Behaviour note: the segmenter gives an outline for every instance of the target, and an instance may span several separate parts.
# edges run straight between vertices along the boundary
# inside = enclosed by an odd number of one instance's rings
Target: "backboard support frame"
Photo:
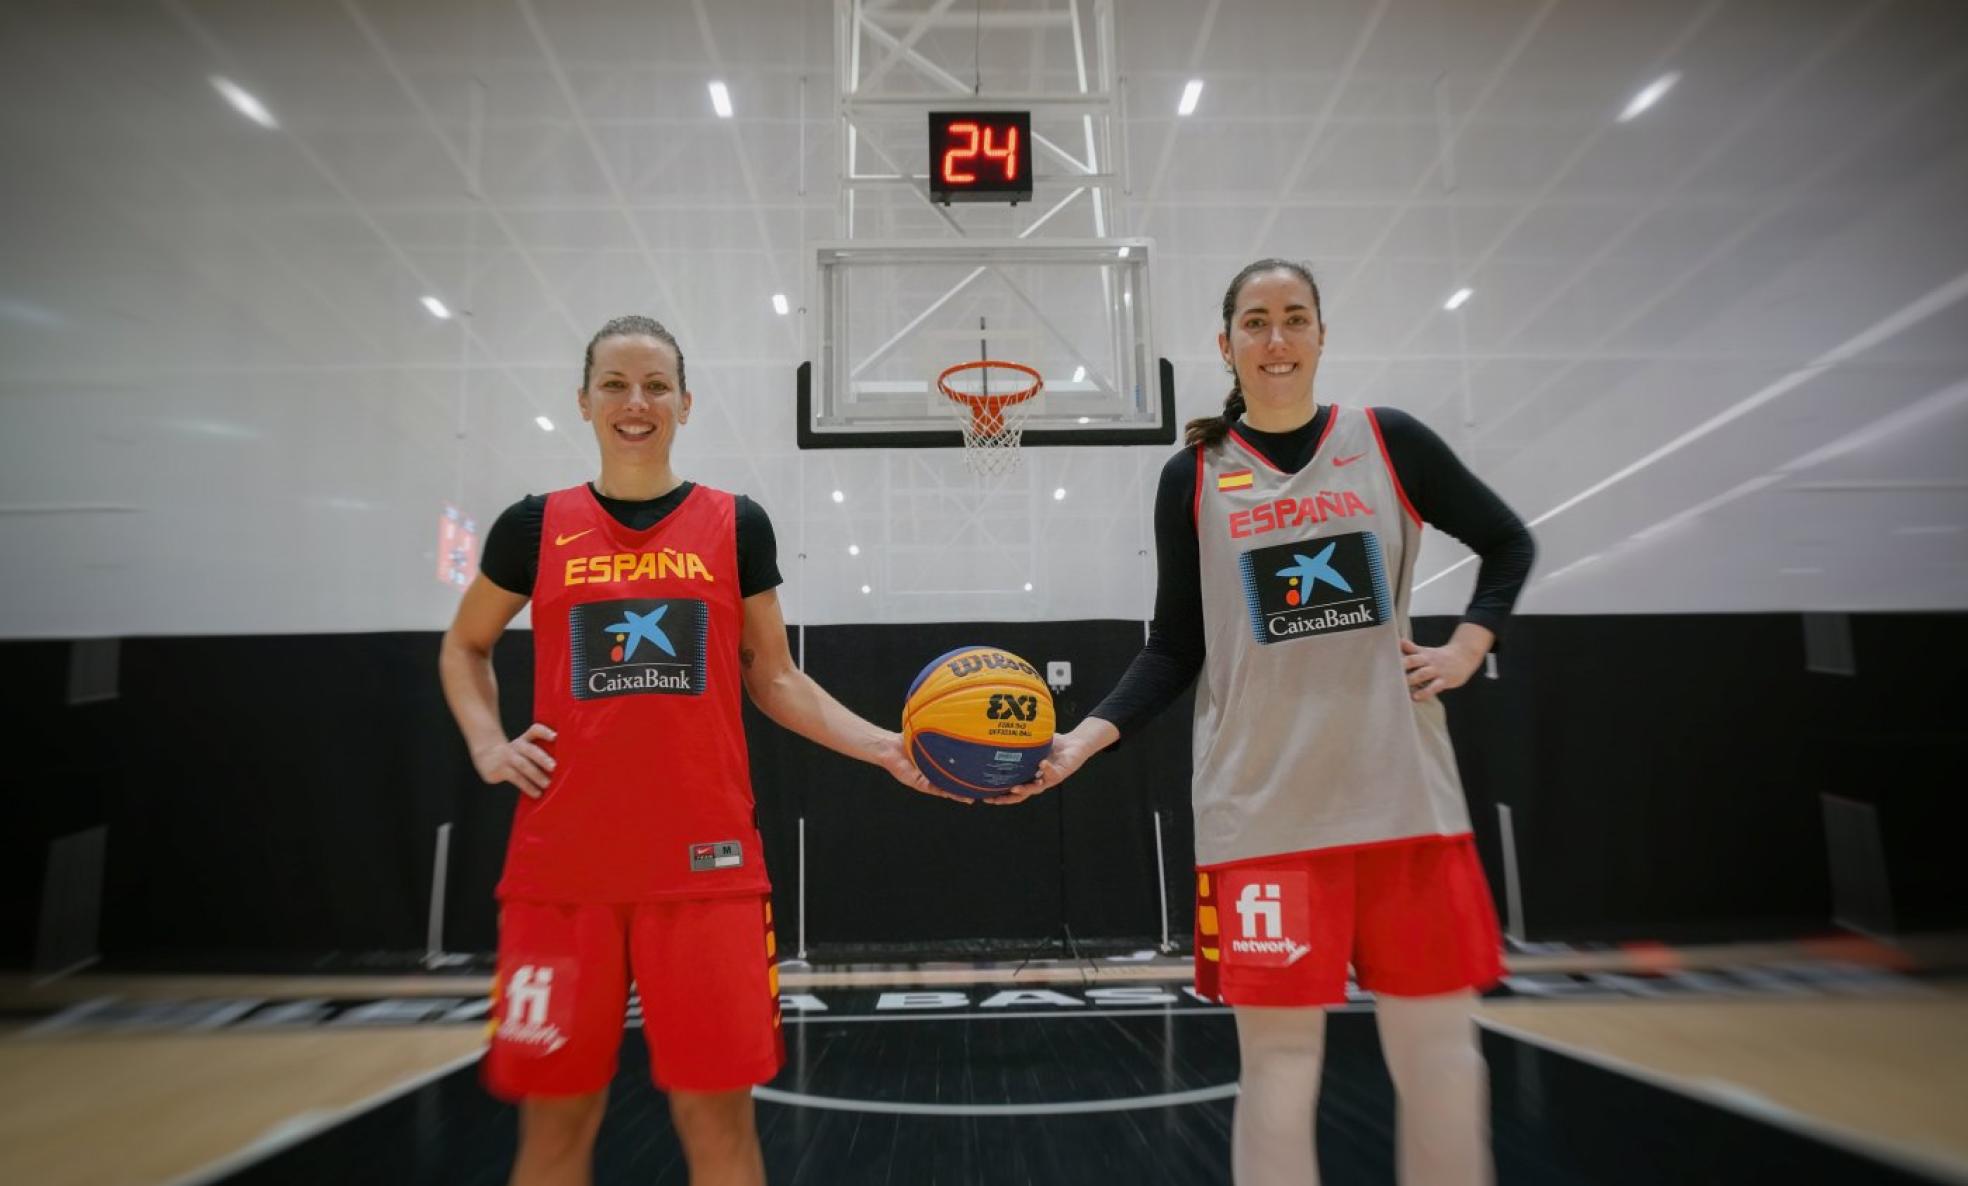
[[[953,425],[947,430],[860,432],[849,430],[816,431],[813,427],[813,365],[809,360],[796,367],[796,444],[800,450],[893,448],[898,449],[962,449],[962,433]],[[1025,429],[1020,448],[1068,447],[1106,447],[1140,445],[1172,445],[1176,439],[1174,368],[1167,358],[1157,358],[1158,424],[1152,427],[1130,428]]]
[[[958,445],[961,435],[940,419],[932,378],[946,366],[977,358],[971,335],[988,338],[993,356],[1040,367],[1047,385],[1047,401],[1026,428],[1025,440],[1035,445],[1167,444],[1173,440],[1173,371],[1151,351],[1151,239],[980,239],[848,240],[813,244],[809,364],[801,372],[797,438],[801,448],[938,447]],[[998,310],[986,330],[972,330],[967,309],[987,305]],[[1058,285],[1075,288],[1063,300]]]

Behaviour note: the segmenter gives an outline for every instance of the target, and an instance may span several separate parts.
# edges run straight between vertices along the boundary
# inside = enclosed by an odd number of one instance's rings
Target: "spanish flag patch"
[[[1221,474],[1217,480],[1218,491],[1248,488],[1253,484],[1253,473],[1251,469],[1247,468]]]

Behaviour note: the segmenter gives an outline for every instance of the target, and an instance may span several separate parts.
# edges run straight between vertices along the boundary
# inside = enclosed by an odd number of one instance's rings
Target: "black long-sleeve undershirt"
[[[1392,467],[1420,519],[1464,543],[1481,559],[1476,584],[1463,618],[1501,636],[1536,556],[1530,531],[1502,500],[1468,469],[1439,436],[1408,414],[1392,408],[1375,408]],[[1154,612],[1146,644],[1111,693],[1089,714],[1114,724],[1124,737],[1173,702],[1201,671],[1205,652],[1199,548],[1195,521],[1196,467],[1194,448],[1185,448],[1163,465],[1154,508],[1158,579]],[[1232,422],[1239,435],[1282,471],[1296,473],[1310,461],[1332,412],[1325,404],[1306,425],[1285,433],[1260,432],[1240,421]]]
[[[504,509],[489,530],[479,569],[496,586],[530,598],[534,588],[547,495],[528,495]],[[784,583],[776,564],[776,536],[765,510],[745,495],[734,495],[740,595],[746,598]],[[674,511],[696,486],[687,480],[665,495],[646,501],[616,500],[594,492],[597,502],[616,520],[632,530],[646,531]]]

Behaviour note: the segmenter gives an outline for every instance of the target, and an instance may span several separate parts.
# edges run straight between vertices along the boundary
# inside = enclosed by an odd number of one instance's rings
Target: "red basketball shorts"
[[[1345,1000],[1349,963],[1362,989],[1393,996],[1429,996],[1494,985],[1502,976],[1501,941],[1493,904],[1471,836],[1425,837],[1253,860],[1198,870],[1194,974],[1198,994],[1232,1004],[1287,1007],[1338,1004]]]
[[[622,904],[547,904],[507,900],[501,907],[498,964],[493,993],[491,1042],[481,1073],[488,1090],[503,1099],[591,1094],[607,1086],[615,1074],[631,977],[639,993],[653,1081],[661,1089],[706,1092],[735,1090],[770,1081],[784,1063],[774,938],[769,898],[748,896]]]

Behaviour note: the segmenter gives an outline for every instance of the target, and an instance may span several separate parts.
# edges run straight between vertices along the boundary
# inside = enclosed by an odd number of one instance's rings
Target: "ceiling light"
[[[722,118],[729,118],[734,114],[728,90],[725,84],[721,81],[713,81],[708,84],[709,92],[717,115]]]
[[[1204,84],[1201,79],[1192,79],[1185,86],[1178,108],[1178,114],[1182,116],[1188,116],[1195,110]]]
[[[1030,582],[1026,582],[1023,587],[1024,591],[1029,593],[1029,592],[1033,591],[1034,585]]]
[[[788,314],[790,306],[787,297],[783,294],[775,293],[771,299],[774,310],[779,315],[783,316]]]
[[[1064,499],[1067,493],[1065,488],[1056,488],[1053,494],[1054,501],[1060,501]]]
[[[535,422],[542,431],[551,432],[555,429],[552,422],[548,417],[541,415],[535,417]]]
[[[865,584],[861,586],[861,591],[864,595],[871,593],[871,586]]]
[[[422,305],[435,317],[440,320],[448,320],[451,316],[451,312],[440,299],[428,295],[421,298]]]
[[[1076,383],[1084,381],[1086,374],[1086,368],[1083,366],[1077,366],[1073,375],[1072,381]]]
[[[1649,84],[1636,95],[1618,117],[1618,122],[1628,122],[1655,105],[1678,82],[1680,75],[1676,72],[1665,75]]]
[[[278,128],[277,122],[260,100],[230,80],[220,76],[211,76],[209,80],[211,84],[231,106],[260,126],[270,129]]]
[[[1078,418],[1078,423],[1083,425],[1085,424],[1089,424],[1091,419],[1089,416],[1082,416]]]
[[[1468,301],[1473,294],[1473,289],[1465,287],[1457,290],[1444,304],[1444,310],[1453,311],[1459,308]]]
[[[837,489],[831,492],[832,501],[838,504],[844,502],[844,494],[841,490]]]
[[[860,548],[855,544],[850,544],[848,550],[850,556],[858,556],[860,553]]]

